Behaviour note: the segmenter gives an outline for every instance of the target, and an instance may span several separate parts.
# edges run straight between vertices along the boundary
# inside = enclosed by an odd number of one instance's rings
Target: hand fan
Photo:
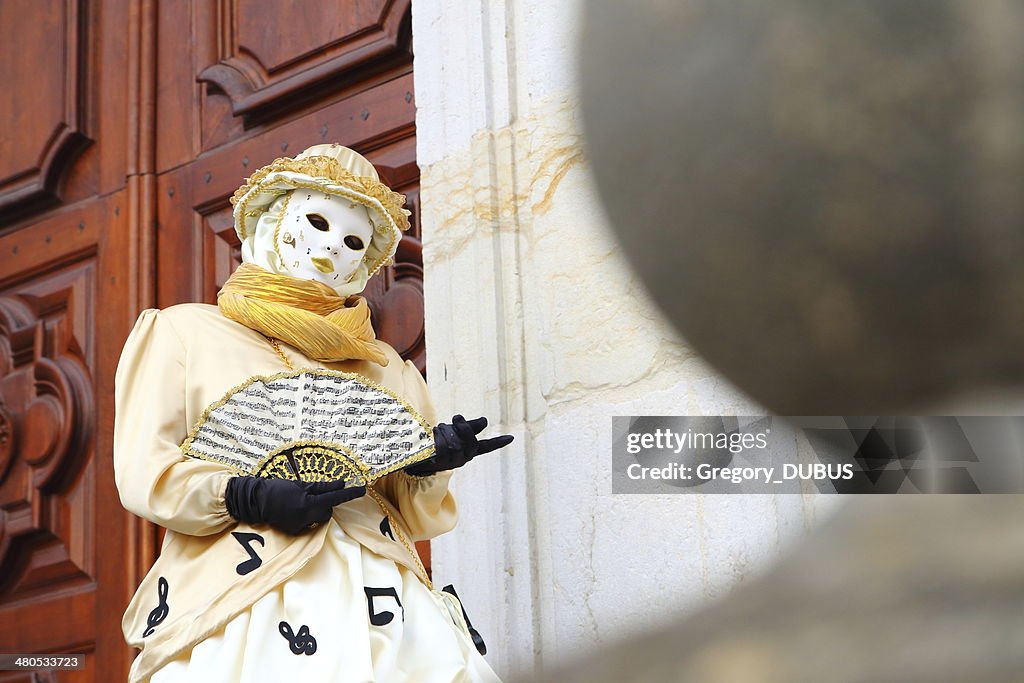
[[[246,474],[303,481],[349,480],[356,485],[366,485],[393,471],[430,457],[434,452],[432,426],[398,395],[359,374],[323,369],[306,369],[256,377],[233,389],[206,409],[180,447],[187,456],[223,463]]]

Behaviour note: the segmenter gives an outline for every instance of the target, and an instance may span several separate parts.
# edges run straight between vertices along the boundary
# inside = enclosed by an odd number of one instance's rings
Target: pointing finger
[[[478,442],[478,446],[477,455],[484,454],[504,447],[511,443],[515,438],[511,435],[502,435],[484,440]]]

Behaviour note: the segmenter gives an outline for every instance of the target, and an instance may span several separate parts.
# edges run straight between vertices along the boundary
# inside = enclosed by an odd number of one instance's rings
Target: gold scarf
[[[273,273],[255,264],[243,262],[231,275],[218,293],[217,301],[220,310],[225,316],[267,336],[279,339],[297,348],[310,358],[326,362],[354,359],[370,360],[384,366],[389,363],[377,341],[370,320],[370,311],[364,296],[340,297],[324,283]]]

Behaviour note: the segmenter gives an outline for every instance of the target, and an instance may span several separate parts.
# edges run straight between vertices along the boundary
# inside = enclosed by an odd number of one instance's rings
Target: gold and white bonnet
[[[232,196],[234,227],[241,242],[242,261],[257,264],[275,273],[288,274],[280,255],[278,227],[286,206],[287,192],[297,189],[315,189],[331,195],[344,197],[365,207],[374,228],[374,234],[363,260],[351,281],[335,289],[340,296],[361,292],[368,278],[392,261],[403,232],[409,228],[409,211],[403,208],[405,196],[395,192],[381,182],[375,168],[367,159],[347,147],[334,143],[311,146],[293,158],[282,157],[255,171]]]

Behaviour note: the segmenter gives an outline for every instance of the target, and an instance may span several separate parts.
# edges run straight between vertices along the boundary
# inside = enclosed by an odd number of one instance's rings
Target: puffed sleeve
[[[147,309],[141,313],[123,348],[115,375],[115,407],[113,457],[116,484],[122,504],[129,511],[173,531],[198,536],[216,533],[235,522],[227,512],[224,497],[227,482],[234,473],[220,465],[187,457],[178,449],[189,429],[185,409],[185,347],[170,321],[156,309]]]
[[[414,541],[430,539],[453,529],[457,520],[457,508],[454,496],[448,487],[453,471],[444,471],[425,477],[418,477],[399,470],[377,481],[374,487],[398,509]],[[432,425],[436,425],[436,413],[425,382],[416,367],[408,360],[403,369],[404,398]]]

